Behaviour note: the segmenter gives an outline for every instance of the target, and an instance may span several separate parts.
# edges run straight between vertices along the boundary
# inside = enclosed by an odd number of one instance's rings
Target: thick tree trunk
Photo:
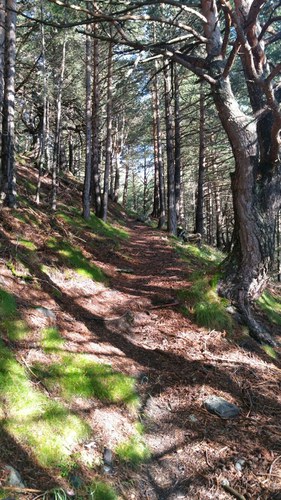
[[[3,114],[2,137],[2,168],[1,191],[4,200],[4,204],[11,208],[16,207],[16,191],[15,168],[15,162],[14,158],[15,148],[14,118],[15,108],[15,68],[16,46],[16,0],[8,0],[6,1],[5,44],[4,88]]]
[[[279,164],[275,166],[274,175],[269,175],[265,178],[259,175],[258,136],[255,122],[252,117],[245,116],[239,108],[233,95],[228,80],[221,79],[213,91],[214,98],[221,121],[229,138],[235,159],[235,171],[232,176],[232,189],[235,219],[234,244],[225,266],[225,276],[220,286],[219,292],[233,301],[238,307],[250,329],[251,334],[259,341],[272,342],[264,327],[256,322],[251,310],[251,303],[260,295],[267,285],[274,255],[275,231],[278,212],[280,206],[281,186],[281,169]]]
[[[1,159],[2,143],[2,120],[3,112],[4,90],[4,74],[5,52],[5,14],[6,0],[0,0],[0,181],[2,177],[2,163]],[[2,184],[1,180],[0,184]]]

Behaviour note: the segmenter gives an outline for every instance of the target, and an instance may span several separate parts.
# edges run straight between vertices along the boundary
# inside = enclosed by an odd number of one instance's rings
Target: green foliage
[[[146,462],[151,458],[151,454],[147,446],[139,434],[133,436],[126,442],[120,444],[115,450],[116,454],[121,461],[129,464],[133,467],[136,467]]]
[[[45,492],[37,498],[39,499],[40,498],[43,500],[68,500],[69,497],[66,491],[62,488],[54,488]]]
[[[106,277],[102,270],[87,260],[79,249],[72,246],[69,242],[65,241],[58,241],[54,238],[52,238],[47,242],[48,247],[59,254],[66,266],[75,270],[79,274],[92,279],[97,282],[106,282]]]
[[[94,500],[118,500],[118,496],[117,495],[110,485],[106,484],[105,482],[99,481],[95,481],[91,486],[89,489],[89,497],[87,498]]]
[[[62,356],[60,361],[47,366],[38,363],[33,369],[40,379],[44,380],[44,384],[51,388],[58,387],[65,398],[70,398],[77,396],[86,398],[95,397],[103,401],[108,401],[114,403],[123,403],[135,407],[138,403],[138,398],[135,389],[135,379],[118,372],[114,372],[110,365],[95,363],[89,359],[86,355],[79,355],[71,354]]]
[[[38,462],[43,466],[56,466],[69,460],[71,452],[75,445],[89,436],[90,432],[88,425],[57,402],[51,401],[39,391],[33,388],[24,369],[16,360],[12,353],[0,342],[0,399],[5,402],[5,420],[2,420],[2,427],[19,442],[30,447]]]
[[[50,327],[45,329],[41,332],[42,338],[42,346],[45,352],[48,353],[55,353],[61,350],[64,344],[64,342],[57,328],[53,327]]]
[[[265,291],[262,295],[258,300],[257,302],[259,306],[262,310],[267,316],[270,321],[275,324],[280,326],[281,324],[281,302],[280,298],[278,298],[272,295],[269,291]]]

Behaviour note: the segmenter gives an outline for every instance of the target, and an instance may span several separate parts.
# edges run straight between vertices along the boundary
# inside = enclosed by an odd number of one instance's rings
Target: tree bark
[[[173,124],[172,101],[172,90],[170,70],[170,65],[168,60],[164,60],[164,78],[165,100],[165,112],[166,134],[167,162],[168,190],[168,232],[171,234],[176,235],[177,229],[176,198],[175,197],[175,170],[174,147],[174,133]]]
[[[92,95],[92,40],[88,35],[86,38],[86,154],[85,171],[83,191],[83,216],[87,221],[90,217],[91,199],[91,185],[92,163]]]
[[[4,75],[5,53],[5,26],[6,0],[0,0],[0,118],[3,114],[4,90]],[[2,183],[2,160],[1,156],[2,148],[2,117],[0,120],[0,186]]]
[[[101,214],[101,218],[105,221],[107,220],[108,205],[109,185],[109,176],[111,167],[112,157],[112,97],[113,63],[113,47],[112,43],[109,43],[108,58],[107,88],[107,95],[106,116],[107,114],[106,123],[106,145],[105,160],[104,183]]]
[[[4,90],[3,113],[2,138],[2,167],[1,192],[4,199],[4,204],[13,209],[17,205],[16,194],[15,161],[14,159],[15,147],[14,118],[15,108],[15,69],[16,47],[16,22],[17,18],[16,11],[16,0],[6,0],[5,39],[5,55],[4,78]]]
[[[93,106],[92,115],[93,135],[92,142],[93,155],[92,162],[92,194],[96,216],[101,216],[101,197],[100,174],[100,148],[99,144],[100,124],[100,90],[99,67],[99,40],[94,37],[93,54],[93,97],[92,102]],[[98,28],[95,24],[94,27],[94,34],[97,34]]]
[[[200,101],[199,134],[199,159],[198,172],[197,195],[196,211],[195,224],[195,233],[200,233],[203,238],[204,232],[204,187],[205,165],[206,162],[205,153],[206,146],[205,141],[205,102],[203,90],[203,86],[201,83],[200,94]]]
[[[181,158],[181,128],[180,105],[180,91],[178,70],[176,64],[173,65],[174,81],[174,99],[175,127],[174,125],[175,133],[175,204],[177,220],[178,221],[180,220],[181,206],[181,179],[182,175]]]
[[[53,211],[56,211],[57,205],[57,178],[59,169],[60,161],[60,155],[61,133],[61,122],[62,114],[61,116],[62,106],[62,95],[64,80],[65,69],[66,53],[66,37],[64,37],[62,48],[62,57],[61,62],[60,73],[58,83],[57,103],[56,118],[55,136],[54,145],[53,160],[52,171],[52,190],[51,207]]]

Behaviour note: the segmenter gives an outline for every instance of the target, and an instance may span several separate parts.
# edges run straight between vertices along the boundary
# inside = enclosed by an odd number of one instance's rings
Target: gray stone
[[[238,472],[242,472],[242,471],[245,466],[245,459],[241,458],[240,458],[236,460],[235,464],[234,464],[236,469]]]
[[[234,418],[238,416],[240,412],[240,409],[235,405],[227,401],[220,397],[214,396],[210,396],[204,401],[204,405],[208,411],[217,415],[224,419]]]
[[[42,306],[40,307],[36,307],[36,311],[40,313],[47,318],[51,319],[55,321],[56,319],[56,315],[52,310]]]
[[[21,488],[25,488],[25,485],[23,481],[19,472],[11,466],[6,465],[5,468],[8,472],[9,470],[8,486]]]

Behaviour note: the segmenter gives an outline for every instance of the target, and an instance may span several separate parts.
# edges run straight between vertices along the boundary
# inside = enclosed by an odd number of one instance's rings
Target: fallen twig
[[[31,488],[20,487],[8,486],[2,486],[1,484],[1,489],[4,490],[16,492],[25,493],[42,493],[42,490],[35,489]]]
[[[221,485],[225,491],[231,494],[236,498],[239,500],[246,500],[246,498],[236,490],[227,484],[223,482],[222,481]]]

